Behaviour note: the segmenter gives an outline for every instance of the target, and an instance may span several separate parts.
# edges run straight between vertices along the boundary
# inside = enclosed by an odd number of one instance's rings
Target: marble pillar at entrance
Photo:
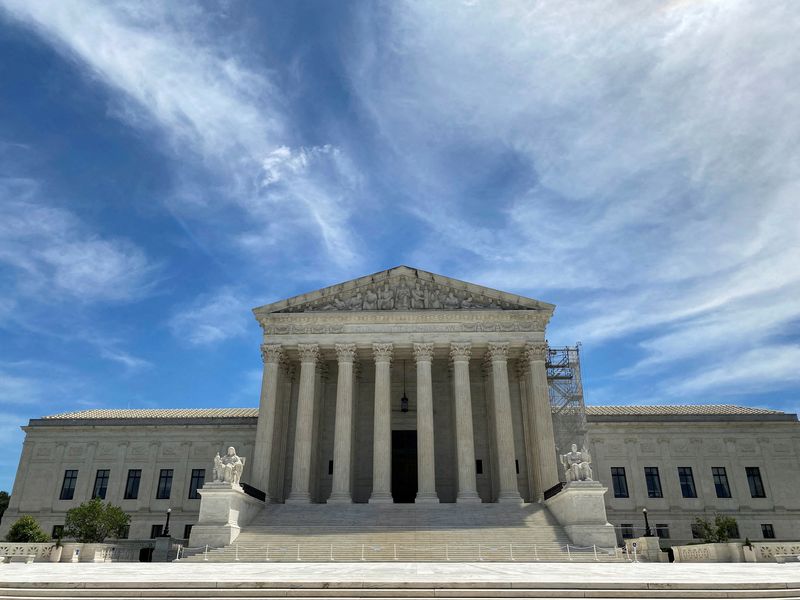
[[[415,501],[419,503],[438,503],[439,499],[436,491],[433,407],[431,367],[434,347],[433,343],[414,343],[413,350],[416,363],[417,379],[417,452],[418,474],[418,489]]]
[[[508,376],[507,358],[509,343],[496,343],[490,342],[488,346],[488,356],[491,360],[493,393],[495,434],[500,487],[498,497],[498,502],[510,502],[521,503],[522,499],[519,493],[516,472],[515,449]]]
[[[278,398],[280,364],[283,357],[283,352],[280,344],[261,344],[262,359],[264,364],[259,409],[254,450],[255,457],[253,473],[253,486],[266,493],[266,502],[270,502],[270,494],[269,485],[272,465],[275,461],[276,435],[276,413]]]
[[[556,485],[559,481],[555,451],[555,444],[546,368],[547,346],[544,342],[528,343],[525,347],[524,357],[527,363],[527,379],[526,384],[534,416],[533,423],[533,438],[535,446],[536,468],[541,489],[536,490],[537,501],[543,499],[544,492]]]
[[[471,343],[451,343],[450,356],[453,362],[453,372],[455,405],[456,439],[458,475],[458,485],[457,502],[482,502],[477,492],[475,461],[471,397],[469,367],[469,362],[471,354]]]
[[[315,344],[298,344],[301,366],[296,421],[292,479],[291,491],[286,503],[311,503],[310,487],[313,436],[316,369],[319,358],[319,346]]]
[[[391,392],[390,369],[393,350],[393,343],[373,343],[373,350],[375,365],[374,427],[373,432],[373,479],[372,492],[369,499],[369,503],[392,503],[391,480],[391,453],[392,449],[391,414]]]
[[[351,488],[351,464],[353,421],[353,372],[356,349],[355,344],[335,344],[338,363],[338,370],[335,419],[334,428],[333,473],[332,490],[328,503],[352,503]]]

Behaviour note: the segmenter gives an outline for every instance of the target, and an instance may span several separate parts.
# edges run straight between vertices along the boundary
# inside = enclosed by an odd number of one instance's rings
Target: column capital
[[[261,344],[260,348],[262,360],[265,363],[279,363],[283,357],[283,350],[281,344]]]
[[[533,342],[525,345],[524,354],[526,361],[530,362],[537,361],[541,361],[546,362],[548,349],[548,346],[546,342]]]
[[[376,363],[381,362],[391,362],[393,353],[393,343],[373,343],[373,351],[374,359]]]
[[[413,351],[416,362],[427,361],[431,361],[433,357],[434,344],[429,342],[427,343],[413,343]]]
[[[506,362],[508,358],[509,342],[489,342],[488,345],[487,356],[492,362],[499,361]]]
[[[471,354],[471,343],[468,342],[464,343],[459,343],[453,342],[451,344],[450,357],[454,362],[463,361],[469,361]]]
[[[335,347],[338,363],[350,363],[354,362],[356,354],[356,345],[352,343],[341,344],[337,343]]]
[[[298,353],[302,363],[316,363],[319,359],[319,344],[298,344]]]

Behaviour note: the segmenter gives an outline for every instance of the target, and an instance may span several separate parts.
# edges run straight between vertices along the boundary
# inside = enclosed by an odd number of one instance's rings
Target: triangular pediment
[[[537,310],[552,313],[555,305],[405,266],[399,266],[394,268],[259,307],[254,310],[255,316],[278,313],[341,311],[433,310]]]

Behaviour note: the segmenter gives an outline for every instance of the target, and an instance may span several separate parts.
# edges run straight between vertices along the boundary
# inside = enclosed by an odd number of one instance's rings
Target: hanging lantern
[[[403,360],[403,395],[400,400],[400,409],[402,413],[407,413],[409,410],[409,400],[406,394],[406,385],[405,364],[405,360]]]

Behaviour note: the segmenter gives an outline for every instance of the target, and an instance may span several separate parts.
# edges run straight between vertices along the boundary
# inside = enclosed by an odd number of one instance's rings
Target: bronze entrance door
[[[417,432],[413,430],[393,430],[392,435],[392,495],[395,503],[414,503],[418,487],[417,472]]]

